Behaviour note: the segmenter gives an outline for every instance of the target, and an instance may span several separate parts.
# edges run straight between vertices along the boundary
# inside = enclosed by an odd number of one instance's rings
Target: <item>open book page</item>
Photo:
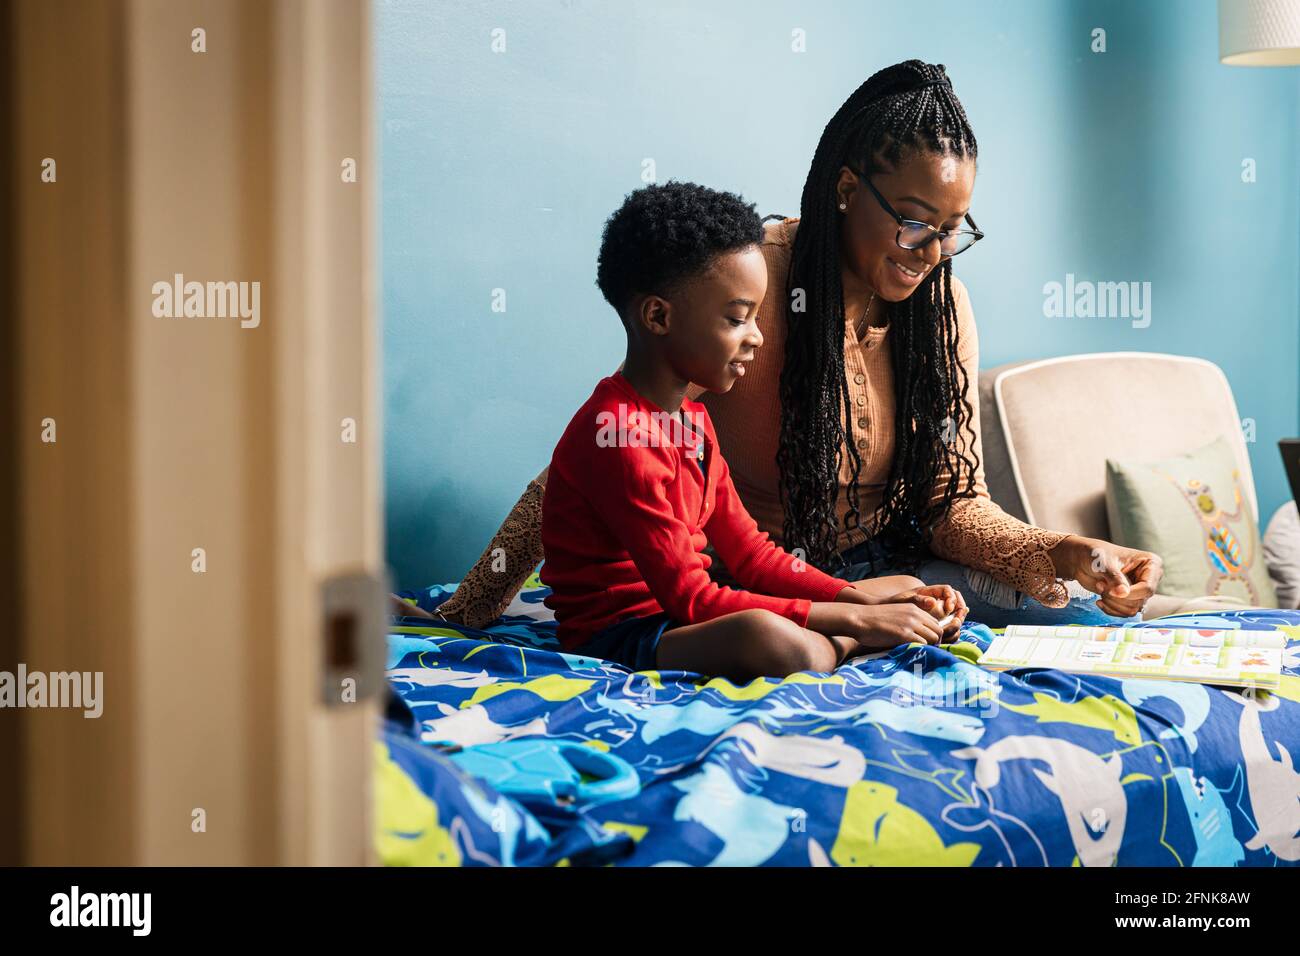
[[[1122,677],[1143,677],[1235,686],[1277,687],[1287,638],[1282,631],[1218,630],[1183,628],[1140,628],[1069,626],[1010,625],[992,643],[979,662],[989,668],[1038,667]]]

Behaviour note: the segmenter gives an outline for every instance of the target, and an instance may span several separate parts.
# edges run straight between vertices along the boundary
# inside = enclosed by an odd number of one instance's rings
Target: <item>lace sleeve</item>
[[[543,471],[528,486],[478,560],[465,576],[453,595],[434,612],[449,621],[475,628],[483,628],[501,616],[543,558],[541,531],[542,503],[547,471]]]
[[[987,496],[954,501],[948,515],[937,527],[930,549],[938,556],[971,568],[985,571],[998,580],[1036,599],[1047,607],[1063,607],[1068,603],[1069,594],[1065,583],[1057,577],[1049,552],[1066,534],[1039,528],[1022,522],[1005,512]]]
[[[960,485],[947,515],[936,524],[930,547],[934,555],[983,572],[1050,607],[1064,607],[1070,598],[1065,582],[1058,578],[1049,551],[1069,535],[1040,528],[1021,521],[1006,513],[990,497],[985,483],[979,425],[978,362],[978,338],[972,311],[964,285],[954,277],[952,281],[958,316],[958,360],[965,369],[969,383],[968,398],[971,408],[968,421],[960,421],[953,438],[962,450],[973,448],[976,462],[973,484]],[[951,472],[944,469],[937,479],[933,500],[940,498]]]

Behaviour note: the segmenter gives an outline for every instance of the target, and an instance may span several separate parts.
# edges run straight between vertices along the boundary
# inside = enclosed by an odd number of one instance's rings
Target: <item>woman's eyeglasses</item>
[[[853,170],[868,188],[885,211],[895,220],[899,227],[895,242],[902,248],[910,250],[922,249],[938,236],[942,257],[952,257],[965,251],[984,236],[969,213],[964,217],[972,230],[939,230],[927,223],[906,219],[894,210],[882,195],[863,173]]]

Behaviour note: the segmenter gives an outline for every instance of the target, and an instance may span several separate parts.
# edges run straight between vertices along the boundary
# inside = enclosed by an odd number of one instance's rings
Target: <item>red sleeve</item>
[[[750,590],[781,597],[805,598],[811,601],[832,601],[839,592],[849,586],[849,582],[833,577],[778,547],[765,532],[761,532],[741,501],[729,474],[729,469],[721,455],[717,455],[713,466],[719,468],[715,497],[715,509],[704,529],[710,542],[726,567],[741,585]]]
[[[702,555],[695,548],[688,525],[674,514],[666,490],[676,475],[672,448],[613,447],[592,448],[591,466],[572,469],[584,495],[632,559],[655,599],[669,616],[684,623],[699,623],[741,610],[767,609],[805,627],[811,607],[807,599],[756,594],[719,586],[708,576]]]

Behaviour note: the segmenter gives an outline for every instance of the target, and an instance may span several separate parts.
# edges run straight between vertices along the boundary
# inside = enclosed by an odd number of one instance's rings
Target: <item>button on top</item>
[[[857,373],[854,377],[855,384],[863,384],[865,381],[865,375],[861,373]]]

